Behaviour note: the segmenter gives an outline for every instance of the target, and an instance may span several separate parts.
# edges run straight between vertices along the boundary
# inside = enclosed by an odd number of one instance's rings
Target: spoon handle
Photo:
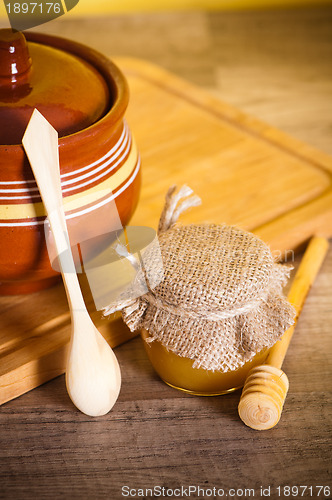
[[[55,244],[66,290],[68,299],[71,302],[72,310],[76,310],[85,309],[84,302],[78,280],[70,246],[70,242],[64,213],[60,175],[58,140],[58,133],[36,108],[31,117],[22,141],[24,148],[29,160],[32,169],[47,213],[50,226],[54,236]]]

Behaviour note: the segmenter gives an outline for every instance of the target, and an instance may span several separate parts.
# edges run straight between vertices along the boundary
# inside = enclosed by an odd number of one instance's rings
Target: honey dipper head
[[[240,417],[246,425],[256,430],[266,430],[275,426],[279,421],[289,385],[287,376],[282,370],[268,365],[262,365],[251,370],[244,386],[238,408]]]

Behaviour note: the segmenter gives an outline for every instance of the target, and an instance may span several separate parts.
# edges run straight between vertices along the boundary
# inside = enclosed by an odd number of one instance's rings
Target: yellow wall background
[[[92,14],[118,12],[137,11],[180,10],[196,9],[217,10],[228,10],[249,9],[253,8],[257,9],[261,9],[281,7],[293,7],[327,5],[332,5],[332,0],[80,0],[79,4],[73,9],[72,14]]]
[[[80,0],[78,5],[68,14],[72,16],[91,15],[97,15],[109,13],[116,13],[170,10],[230,10],[253,9],[265,9],[291,7],[320,6],[325,5],[332,5],[332,0]],[[6,17],[6,13],[4,3],[0,0],[0,17]],[[55,2],[60,0],[52,0]]]

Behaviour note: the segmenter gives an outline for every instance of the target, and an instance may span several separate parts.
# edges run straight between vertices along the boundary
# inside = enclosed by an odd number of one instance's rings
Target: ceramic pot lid
[[[27,42],[23,34],[9,29],[1,29],[0,34],[0,144],[5,145],[20,144],[26,127],[34,108],[38,109],[50,122],[58,132],[60,137],[72,134],[88,127],[101,118],[110,108],[110,94],[107,85],[102,76],[92,65],[75,55],[48,45],[32,42]]]

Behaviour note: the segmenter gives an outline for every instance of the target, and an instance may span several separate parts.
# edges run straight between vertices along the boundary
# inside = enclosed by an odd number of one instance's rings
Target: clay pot
[[[113,230],[127,224],[137,204],[140,185],[140,160],[136,146],[124,117],[129,95],[126,80],[118,68],[107,58],[86,46],[61,38],[28,32],[25,39],[21,33],[0,29],[0,294],[27,293],[50,286],[58,277],[58,273],[52,267],[46,246],[44,230],[45,212],[33,174],[21,143],[22,136],[34,108],[38,109],[58,131],[61,177],[66,215],[72,245],[88,240],[90,251],[94,253],[102,249],[112,237]]]

